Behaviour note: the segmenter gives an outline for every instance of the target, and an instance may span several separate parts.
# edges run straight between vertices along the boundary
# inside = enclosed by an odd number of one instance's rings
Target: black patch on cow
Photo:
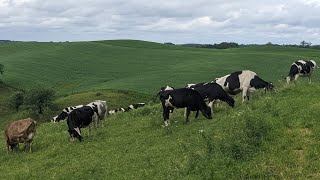
[[[289,74],[288,76],[292,78],[291,79],[297,74],[299,73],[299,70],[296,64],[293,64],[290,69]]]
[[[66,110],[65,111],[68,113],[70,112],[68,111],[70,111],[68,107],[64,109]]]
[[[254,89],[258,89],[265,88],[268,83],[269,82],[267,82],[263,80],[259,77],[256,75],[255,75],[253,79],[250,80],[250,86],[256,88]]]
[[[208,99],[209,101],[220,100],[228,103],[230,105],[228,106],[234,107],[234,103],[235,103],[234,99],[230,96],[229,96],[227,92],[223,90],[223,89],[219,84],[215,83],[199,83],[190,87],[191,88],[197,91],[201,95],[203,99]]]
[[[227,77],[225,82],[224,85],[225,86],[227,87],[227,84],[230,91],[234,91],[235,89],[239,89],[240,87],[240,82],[239,75],[242,74],[242,71],[239,71],[235,72],[231,74]]]

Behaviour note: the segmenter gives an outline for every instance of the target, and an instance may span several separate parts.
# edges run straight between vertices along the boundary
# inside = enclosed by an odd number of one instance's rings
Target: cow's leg
[[[299,75],[297,73],[294,77],[294,83],[296,83],[297,78],[298,80]]]
[[[184,115],[185,118],[187,113],[187,108],[185,108]]]
[[[292,78],[289,76],[287,76],[286,79],[287,84],[289,84]]]
[[[90,137],[91,125],[91,123],[88,127],[88,137]]]
[[[195,118],[198,118],[199,112],[199,110],[197,110],[196,113]]]
[[[248,89],[249,88],[243,88],[242,97],[242,102],[244,102],[247,95]]]
[[[29,152],[32,152],[32,146],[33,142],[32,139],[29,143]]]
[[[215,100],[211,100],[213,101],[209,101],[211,102],[207,105],[209,106],[211,110],[211,114],[213,114],[213,109]]]
[[[309,84],[311,84],[311,77],[312,76],[308,75],[309,80]]]
[[[186,117],[186,123],[189,123],[189,120],[190,110],[191,109],[187,108]]]
[[[164,126],[168,126],[170,123],[169,119],[170,111],[168,107],[163,106],[163,114],[164,122]]]

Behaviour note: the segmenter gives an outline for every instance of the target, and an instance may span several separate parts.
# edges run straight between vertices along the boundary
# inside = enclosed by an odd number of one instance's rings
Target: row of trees
[[[217,44],[218,43],[212,44],[183,44],[182,46],[192,47],[203,48],[209,48],[220,49],[235,48],[239,47],[239,44],[234,42],[224,42]],[[169,44],[174,45],[171,43],[166,43],[164,44]]]
[[[13,94],[9,99],[9,107],[14,109],[18,112],[22,106],[26,108],[27,109],[31,109],[39,114],[43,114],[44,110],[53,106],[54,99],[55,95],[55,91],[49,88],[44,87],[42,86],[38,86],[26,91],[18,91]]]
[[[240,44],[233,42],[224,42],[217,44],[218,43],[212,44],[182,44],[181,46],[193,47],[200,48],[208,48],[221,49],[234,48],[248,46],[260,46],[262,45],[260,44]],[[270,46],[281,46],[296,47],[309,48],[320,49],[320,45],[313,45],[311,44],[313,43],[302,40],[300,43],[301,44],[282,44],[284,45],[275,44],[271,42],[269,42],[261,46],[263,46],[265,45]],[[170,42],[167,42],[163,44],[172,45],[176,45]]]

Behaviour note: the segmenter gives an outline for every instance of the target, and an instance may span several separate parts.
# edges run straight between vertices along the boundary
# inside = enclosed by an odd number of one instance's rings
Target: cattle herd
[[[169,117],[175,108],[185,108],[185,112],[186,122],[189,123],[189,116],[191,111],[196,111],[195,117],[197,118],[199,114],[199,110],[207,119],[212,119],[213,109],[213,104],[217,102],[225,102],[231,107],[235,107],[235,101],[232,96],[242,92],[242,102],[249,99],[251,93],[258,89],[263,89],[266,91],[271,91],[274,87],[272,83],[262,80],[255,72],[248,70],[244,70],[232,73],[216,79],[210,82],[193,84],[187,84],[186,87],[176,89],[170,86],[162,87],[154,100],[155,101],[159,95],[163,111],[162,115],[164,120],[164,126],[168,126],[170,124]],[[81,142],[83,138],[81,132],[81,128],[88,127],[88,137],[90,134],[90,128],[94,121],[95,127],[103,127],[103,121],[106,117],[107,114],[114,114],[118,112],[126,112],[144,106],[146,103],[138,103],[130,105],[126,108],[120,108],[108,111],[107,101],[96,100],[86,105],[79,105],[64,108],[60,114],[52,118],[52,122],[58,122],[64,119],[67,119],[68,132],[72,141],[76,138]],[[36,130],[36,121],[29,118],[11,122],[5,129],[5,137],[7,152],[18,148],[19,143],[25,143],[25,148],[29,147],[29,151],[32,151],[32,143]],[[311,83],[311,75],[315,68],[319,68],[314,60],[304,61],[306,60],[299,60],[292,64],[288,75],[285,82],[289,83],[296,80],[300,76],[305,76],[309,78],[309,83]]]

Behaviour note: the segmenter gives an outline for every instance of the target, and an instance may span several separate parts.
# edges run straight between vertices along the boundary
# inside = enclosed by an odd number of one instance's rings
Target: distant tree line
[[[320,49],[320,45],[313,45],[311,44],[313,43],[302,40],[300,43],[301,44],[282,44],[282,45],[269,42],[265,44],[240,44],[233,42],[224,42],[217,44],[218,43],[212,44],[198,44],[194,43],[184,44],[177,44],[177,45],[189,47],[202,48],[206,48],[221,49],[236,48],[240,47],[253,46],[277,46],[292,47],[309,48],[316,49]],[[169,42],[167,42],[163,44],[170,45],[174,45],[176,44]]]
[[[232,42],[224,42],[217,44],[218,43],[212,44],[182,44],[181,46],[191,47],[202,48],[206,48],[221,49],[236,48],[240,46],[238,43]]]
[[[299,42],[301,43],[297,45],[298,44],[285,44],[279,45],[281,44],[276,44],[269,42],[266,44],[264,45],[271,46],[278,46],[293,47],[308,48],[316,49],[320,49],[320,45],[312,45],[312,43],[311,42],[307,42],[303,40],[304,41]]]

